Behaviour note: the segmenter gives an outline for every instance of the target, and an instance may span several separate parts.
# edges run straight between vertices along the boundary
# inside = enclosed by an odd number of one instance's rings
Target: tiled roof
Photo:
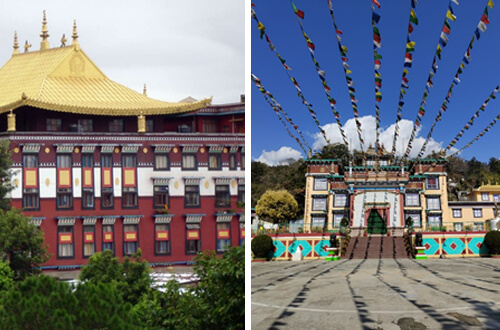
[[[106,115],[121,115],[130,116],[142,114],[147,115],[170,114],[193,111],[204,107],[211,103],[211,98],[193,102],[165,102],[153,99],[130,89],[109,79],[100,70],[77,45],[69,46],[19,54],[14,54],[0,70],[0,114],[26,105],[49,110],[83,114]]]

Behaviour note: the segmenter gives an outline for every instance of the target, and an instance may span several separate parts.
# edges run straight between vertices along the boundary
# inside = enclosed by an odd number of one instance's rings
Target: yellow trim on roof
[[[30,106],[48,110],[82,114],[120,116],[150,115],[173,114],[194,111],[205,107],[211,103],[211,97],[195,102],[166,102],[153,99],[124,86],[109,79],[104,74],[76,44],[69,46],[13,55],[9,61],[0,69],[0,113],[4,113],[22,106]]]

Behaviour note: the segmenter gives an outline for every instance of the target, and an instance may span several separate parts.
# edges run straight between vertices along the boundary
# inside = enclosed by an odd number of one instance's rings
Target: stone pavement
[[[478,258],[457,258],[424,260],[402,259],[373,259],[329,261],[319,260],[307,260],[299,262],[279,261],[252,263],[251,290],[251,313],[252,329],[455,329],[500,329],[500,259]]]

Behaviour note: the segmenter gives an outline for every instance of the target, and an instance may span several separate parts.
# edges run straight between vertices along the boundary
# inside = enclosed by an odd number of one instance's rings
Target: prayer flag
[[[485,23],[481,21],[480,21],[477,27],[478,27],[478,29],[482,31],[484,33],[486,31],[487,27]]]
[[[412,0],[411,3],[412,8],[415,8],[418,3],[417,0]]]
[[[265,32],[265,26],[260,22],[258,22],[258,26],[257,27],[260,31],[260,38],[262,39],[263,36]]]
[[[495,7],[494,6],[493,0],[489,0],[488,2],[488,6],[491,8]]]
[[[293,3],[293,2],[291,3],[294,11],[296,15],[302,19],[304,19],[304,12],[296,8],[296,7]]]
[[[379,9],[381,7],[380,2],[379,4],[378,0],[372,0],[373,5],[374,3]]]
[[[418,18],[417,18],[415,13],[413,9],[411,9],[410,12],[410,22],[415,23],[413,24],[418,25]]]
[[[474,32],[477,39],[478,41],[480,38],[480,36],[479,29],[476,29],[475,32]]]
[[[412,33],[414,29],[412,25],[410,24],[412,23],[409,23],[408,28],[408,33],[411,34]]]
[[[447,33],[445,34],[449,34],[450,33],[450,29],[445,25],[443,25],[442,32]]]
[[[457,0],[452,0],[452,2],[453,2],[457,5],[459,5],[459,1]]]
[[[372,21],[375,21],[373,22],[378,23],[380,19],[380,15],[374,12],[372,14]]]
[[[489,24],[488,16],[485,14],[483,14],[481,18],[481,21],[486,24]]]
[[[446,17],[452,21],[455,21],[456,20],[456,16],[448,9],[447,14],[446,12]]]

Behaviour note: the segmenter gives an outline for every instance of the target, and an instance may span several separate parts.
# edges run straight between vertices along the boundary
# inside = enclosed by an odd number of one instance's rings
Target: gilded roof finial
[[[77,30],[76,20],[74,20],[73,25],[73,31],[72,36],[73,42],[72,40],[72,45],[78,45],[78,36],[79,38]]]
[[[61,39],[61,47],[65,47],[66,46],[67,38],[66,39],[65,35],[64,33]]]
[[[14,48],[13,54],[19,54],[19,49],[18,51],[19,47],[18,40],[17,32],[16,30],[14,35],[14,39],[13,50]]]
[[[27,53],[32,45],[26,40],[25,43],[24,48],[24,52]]]
[[[47,49],[49,49],[49,45],[48,38],[49,37],[47,25],[46,13],[44,9],[43,13],[42,30],[40,37],[42,37],[41,46],[40,50],[43,51]]]
[[[147,91],[146,84],[144,84],[143,91],[143,95],[147,96]]]

